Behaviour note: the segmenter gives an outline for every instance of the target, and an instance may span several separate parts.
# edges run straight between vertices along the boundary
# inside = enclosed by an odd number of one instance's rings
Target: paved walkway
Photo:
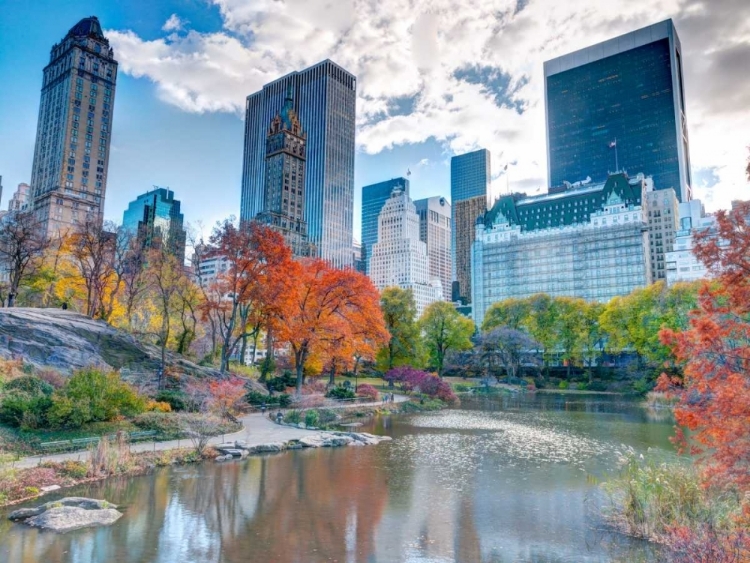
[[[251,413],[239,419],[244,428],[235,433],[222,435],[210,439],[209,444],[218,444],[240,440],[245,441],[250,446],[294,440],[311,434],[320,433],[320,430],[309,430],[276,424],[270,420],[267,415],[259,413]],[[28,468],[37,466],[41,461],[63,462],[68,460],[85,461],[89,459],[89,450],[22,458],[13,464],[15,468]],[[191,440],[185,439],[155,442],[140,442],[131,445],[131,452],[158,451],[193,447]],[[359,407],[384,406],[380,400],[376,402],[342,405],[321,408],[343,409]],[[400,395],[395,395],[395,403],[409,401],[408,397]]]

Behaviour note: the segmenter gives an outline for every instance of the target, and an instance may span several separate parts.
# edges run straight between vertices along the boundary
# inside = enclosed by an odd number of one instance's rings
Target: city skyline
[[[529,160],[546,169],[543,126],[539,127],[539,95],[531,96],[543,81],[542,61],[673,16],[685,50],[686,91],[696,197],[705,200],[708,210],[729,206],[730,199],[747,199],[747,186],[740,181],[746,141],[740,143],[736,133],[749,117],[735,108],[747,91],[741,83],[718,109],[706,85],[694,80],[698,69],[723,78],[712,83],[726,85],[726,66],[746,40],[740,31],[725,21],[728,31],[720,41],[705,31],[719,27],[718,20],[710,19],[699,34],[698,16],[659,5],[649,12],[641,6],[627,8],[631,19],[624,24],[597,12],[584,34],[570,29],[544,54],[534,47],[529,68],[520,74],[529,81],[515,91],[501,85],[518,76],[500,66],[483,66],[487,57],[475,57],[476,68],[437,49],[457,77],[447,85],[454,98],[458,86],[478,104],[470,105],[465,98],[453,108],[461,118],[445,129],[446,106],[437,107],[429,116],[423,106],[434,93],[425,81],[424,57],[417,53],[406,64],[419,84],[400,85],[392,79],[388,91],[374,67],[351,66],[359,78],[358,154],[355,169],[354,237],[360,239],[358,211],[360,186],[412,171],[413,198],[448,194],[449,156],[477,147],[485,138],[495,161],[492,199],[506,188],[502,162],[511,162],[509,188],[533,193],[546,187],[545,174],[526,174]],[[156,61],[180,47],[188,50],[187,36],[193,36],[195,49],[204,49],[210,33],[220,41],[219,48],[232,42],[243,54],[257,49],[240,31],[229,2],[220,10],[168,5],[148,10],[134,18],[121,8],[73,3],[70,7],[36,11],[37,32],[21,52],[10,56],[15,29],[4,35],[0,69],[21,57],[13,80],[0,99],[5,126],[1,135],[0,167],[6,187],[29,181],[36,109],[21,92],[40,90],[39,72],[52,44],[83,16],[97,14],[121,64],[118,80],[118,103],[105,218],[117,218],[131,198],[154,182],[175,186],[183,196],[188,223],[200,220],[209,229],[217,218],[238,214],[242,148],[237,146],[243,126],[233,105],[238,89],[231,83],[225,94],[202,90],[200,85],[180,86],[180,76],[165,77],[153,68],[144,68],[143,51],[150,48]],[[300,46],[282,69],[266,63],[248,74],[247,81],[259,83],[299,69],[313,57],[331,57],[345,67],[352,52],[331,47],[303,50]],[[439,48],[451,27],[439,11],[432,20],[418,14],[408,15],[416,24],[412,40],[435,38]],[[476,112],[489,122],[506,115],[507,104],[518,109],[504,125],[517,131],[528,128],[537,139],[530,146],[525,136],[512,143],[498,125],[478,132]],[[495,37],[501,43],[543,7],[543,2],[530,2],[510,14],[508,22]],[[210,209],[201,204],[200,194],[208,185],[216,196]],[[708,178],[722,188],[713,200],[701,184]],[[712,57],[702,61],[692,55],[713,46]],[[532,150],[511,161],[513,145]],[[156,145],[165,147],[160,159],[147,158]],[[705,161],[718,155],[717,169],[705,168]],[[230,65],[215,80],[223,88]],[[385,118],[368,123],[378,106]],[[519,55],[515,48],[502,52],[515,60]],[[724,128],[730,131],[721,137],[708,135]],[[244,87],[239,104],[254,90]],[[207,158],[184,158],[205,150]],[[21,16],[26,8],[19,5],[10,8]],[[1,206],[6,208],[10,190],[6,189]],[[184,65],[189,57],[182,57],[175,64]],[[348,26],[362,26],[359,18]],[[478,22],[476,11],[467,16]],[[464,58],[477,53],[469,48]]]

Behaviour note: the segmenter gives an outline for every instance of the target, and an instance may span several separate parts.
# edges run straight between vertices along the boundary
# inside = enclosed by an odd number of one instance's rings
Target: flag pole
[[[616,168],[615,173],[619,172],[618,153],[617,139],[615,137],[614,141],[615,147],[614,145],[615,151]]]

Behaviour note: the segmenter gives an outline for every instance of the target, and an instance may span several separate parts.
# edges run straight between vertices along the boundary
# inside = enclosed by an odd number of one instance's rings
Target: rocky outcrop
[[[35,508],[18,509],[9,515],[10,520],[21,522],[31,526],[62,533],[83,528],[110,525],[117,521],[122,515],[116,508],[116,506],[104,500],[91,499],[80,497],[67,497],[57,501],[49,502]]]
[[[67,373],[85,367],[95,366],[139,373],[155,373],[161,364],[160,350],[155,346],[143,343],[124,331],[118,330],[104,321],[96,320],[75,312],[58,309],[24,308],[0,308],[0,358],[21,358],[24,362],[40,367],[49,367]],[[169,353],[167,361],[170,366],[190,375],[220,377],[218,370],[200,366],[178,355]],[[263,386],[257,385],[256,391],[267,392]]]
[[[342,432],[320,432],[285,442],[278,442],[249,446],[244,441],[240,441],[212,446],[222,454],[215,461],[226,461],[235,457],[244,457],[248,454],[271,453],[277,453],[286,450],[309,448],[356,446],[376,445],[385,441],[390,441],[391,437],[374,435],[366,433]]]

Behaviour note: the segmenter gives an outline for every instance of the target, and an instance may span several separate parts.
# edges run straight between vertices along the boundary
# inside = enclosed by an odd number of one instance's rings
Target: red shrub
[[[301,393],[304,395],[308,395],[325,394],[326,390],[326,384],[319,378],[308,378],[307,382],[302,387]]]
[[[376,388],[369,384],[360,384],[357,389],[357,394],[361,396],[369,398],[372,401],[377,401],[379,394]]]
[[[415,391],[423,393],[432,398],[436,398],[448,403],[453,403],[458,400],[450,385],[439,377],[435,375],[406,366],[390,369],[384,377],[387,381],[400,382],[406,391]]]

